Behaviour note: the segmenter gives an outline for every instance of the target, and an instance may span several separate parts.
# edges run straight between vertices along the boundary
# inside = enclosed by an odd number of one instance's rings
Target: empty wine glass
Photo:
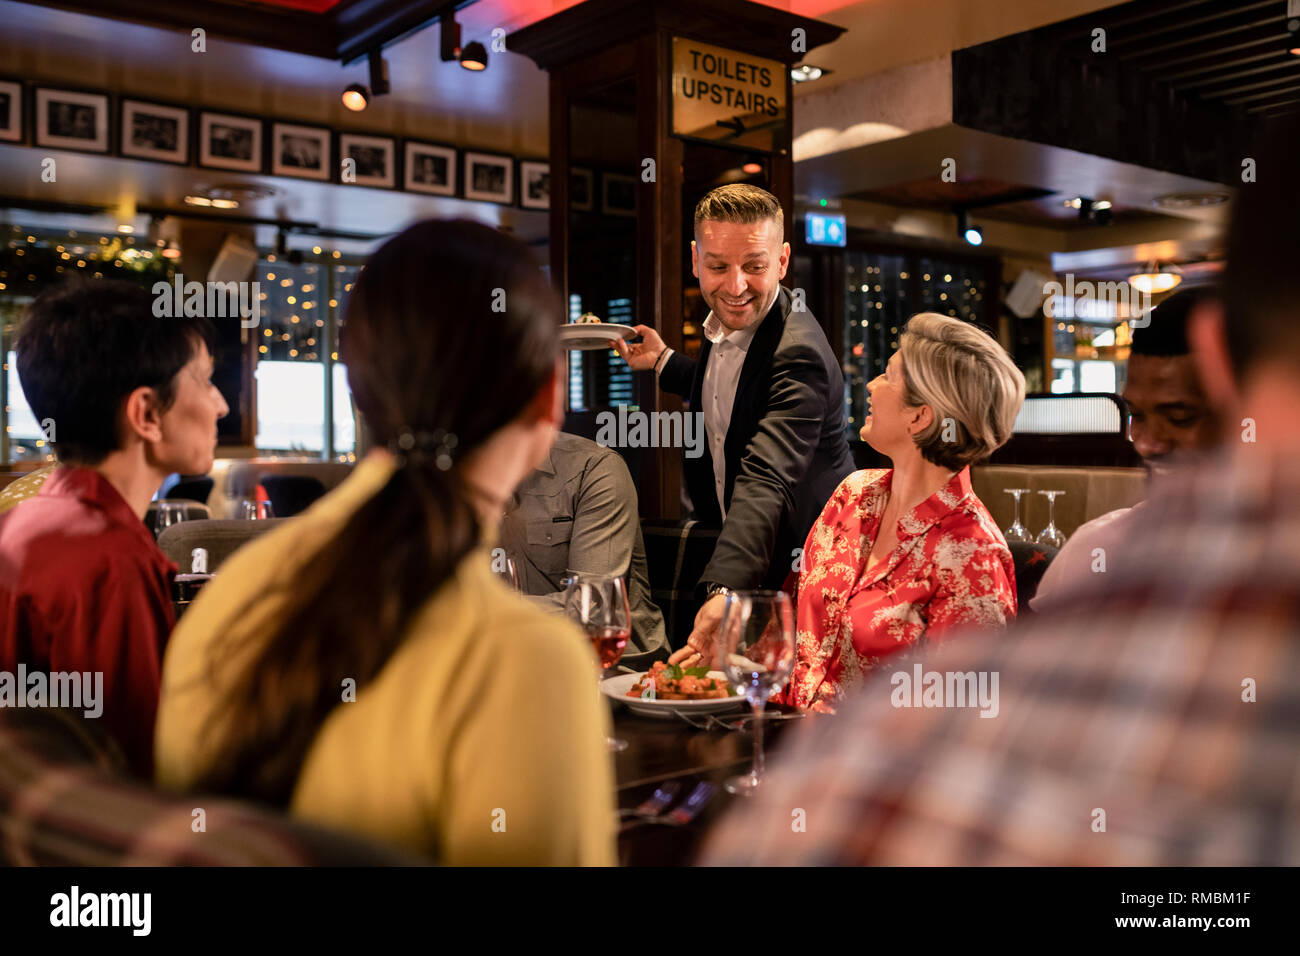
[[[517,566],[514,558],[503,552],[494,551],[491,560],[492,571],[500,580],[517,593],[522,593]]]
[[[238,517],[248,520],[257,520],[274,518],[273,506],[269,500],[260,500],[253,498],[245,498],[238,503],[236,513]]]
[[[1067,493],[1061,490],[1047,490],[1037,492],[1047,497],[1049,512],[1049,520],[1047,526],[1040,532],[1035,540],[1035,544],[1048,545],[1060,549],[1066,541],[1066,537],[1056,526],[1054,522],[1054,503],[1057,496]]]
[[[764,774],[764,764],[762,716],[765,706],[772,693],[784,686],[793,668],[795,657],[794,620],[789,598],[783,591],[738,591],[728,595],[723,608],[717,643],[720,667],[735,687],[749,702],[754,714],[753,764],[749,774],[729,779],[724,786],[728,792],[739,795],[750,795],[761,785]]]
[[[1021,496],[1031,489],[1013,488],[1011,489],[1004,489],[1004,493],[1013,495],[1015,500],[1015,515],[1013,523],[1003,532],[1007,542],[1017,542],[1028,543],[1032,541],[1032,535],[1021,519]]]
[[[625,585],[621,575],[578,573],[572,575],[567,586],[564,609],[566,615],[583,629],[596,652],[599,672],[609,671],[621,657],[630,637],[631,627],[630,609]],[[609,737],[606,742],[610,752],[621,752],[629,746],[625,740]]]
[[[178,502],[161,500],[157,504],[155,519],[155,536],[159,538],[166,529],[179,523],[187,518],[186,504]]]

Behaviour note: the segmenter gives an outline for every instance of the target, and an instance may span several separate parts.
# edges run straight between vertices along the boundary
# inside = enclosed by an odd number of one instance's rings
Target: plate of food
[[[560,327],[560,340],[563,348],[573,350],[592,350],[612,348],[615,341],[632,339],[638,335],[635,329],[629,326],[615,323],[605,323],[591,313],[586,313],[575,322]]]
[[[703,667],[684,669],[679,666],[656,662],[648,672],[618,675],[600,682],[601,691],[608,697],[626,704],[636,714],[653,717],[670,718],[680,713],[719,713],[743,707],[746,699],[738,695],[723,673]]]

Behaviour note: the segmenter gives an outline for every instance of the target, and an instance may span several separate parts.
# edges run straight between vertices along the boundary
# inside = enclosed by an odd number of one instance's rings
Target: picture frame
[[[484,201],[507,205],[514,205],[514,161],[512,156],[485,152],[467,151],[464,153],[463,192],[464,199]]]
[[[201,111],[199,117],[198,165],[210,168],[259,173],[263,171],[263,121],[258,118],[236,114]]]
[[[345,184],[390,189],[397,188],[397,141],[391,137],[349,133],[340,133],[338,137],[338,151],[340,171],[339,181]],[[356,163],[352,179],[347,179],[343,165],[350,159]]]
[[[636,212],[636,185],[637,181],[634,177],[615,173],[603,173],[601,177],[602,197],[602,214],[635,218]]]
[[[518,165],[519,199],[519,206],[526,209],[545,210],[550,209],[550,164],[545,161],[521,160]]]
[[[190,109],[125,97],[120,101],[120,131],[118,152],[122,157],[140,158],[188,166],[190,154]]]
[[[23,142],[25,138],[26,107],[23,84],[19,81],[0,80],[0,142]]]
[[[271,175],[327,181],[334,179],[331,144],[332,135],[331,130],[325,127],[302,125],[277,121],[271,124]]]
[[[570,208],[575,211],[590,212],[594,210],[594,172],[590,169],[573,166],[570,170]]]
[[[35,146],[93,153],[109,153],[109,98],[106,94],[37,86],[34,98]]]
[[[405,140],[403,154],[403,190],[431,195],[455,197],[457,193],[459,172],[456,147],[414,140]]]

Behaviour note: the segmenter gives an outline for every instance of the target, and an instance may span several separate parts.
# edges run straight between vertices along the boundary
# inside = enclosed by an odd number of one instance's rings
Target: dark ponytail
[[[561,303],[526,248],[487,226],[461,221],[428,221],[414,225],[378,249],[359,276],[348,305],[341,349],[354,397],[377,443],[401,452],[420,436],[383,488],[354,513],[337,535],[309,558],[271,634],[232,685],[210,728],[220,734],[210,765],[194,787],[287,806],[308,751],[325,718],[341,701],[342,680],[352,678],[360,689],[380,672],[405,638],[412,618],[479,542],[479,523],[458,462],[517,416],[554,372]],[[216,643],[213,666],[231,650]]]

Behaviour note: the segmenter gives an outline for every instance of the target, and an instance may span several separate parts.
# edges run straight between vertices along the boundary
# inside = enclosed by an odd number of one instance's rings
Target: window
[[[331,258],[294,264],[272,254],[259,263],[257,279],[261,289],[262,318],[256,332],[258,338],[256,367],[257,425],[255,444],[258,450],[335,457],[355,453],[355,427],[345,367],[338,359],[338,343],[344,304],[361,266],[356,263],[343,263]],[[326,433],[327,408],[331,407],[332,434]]]

